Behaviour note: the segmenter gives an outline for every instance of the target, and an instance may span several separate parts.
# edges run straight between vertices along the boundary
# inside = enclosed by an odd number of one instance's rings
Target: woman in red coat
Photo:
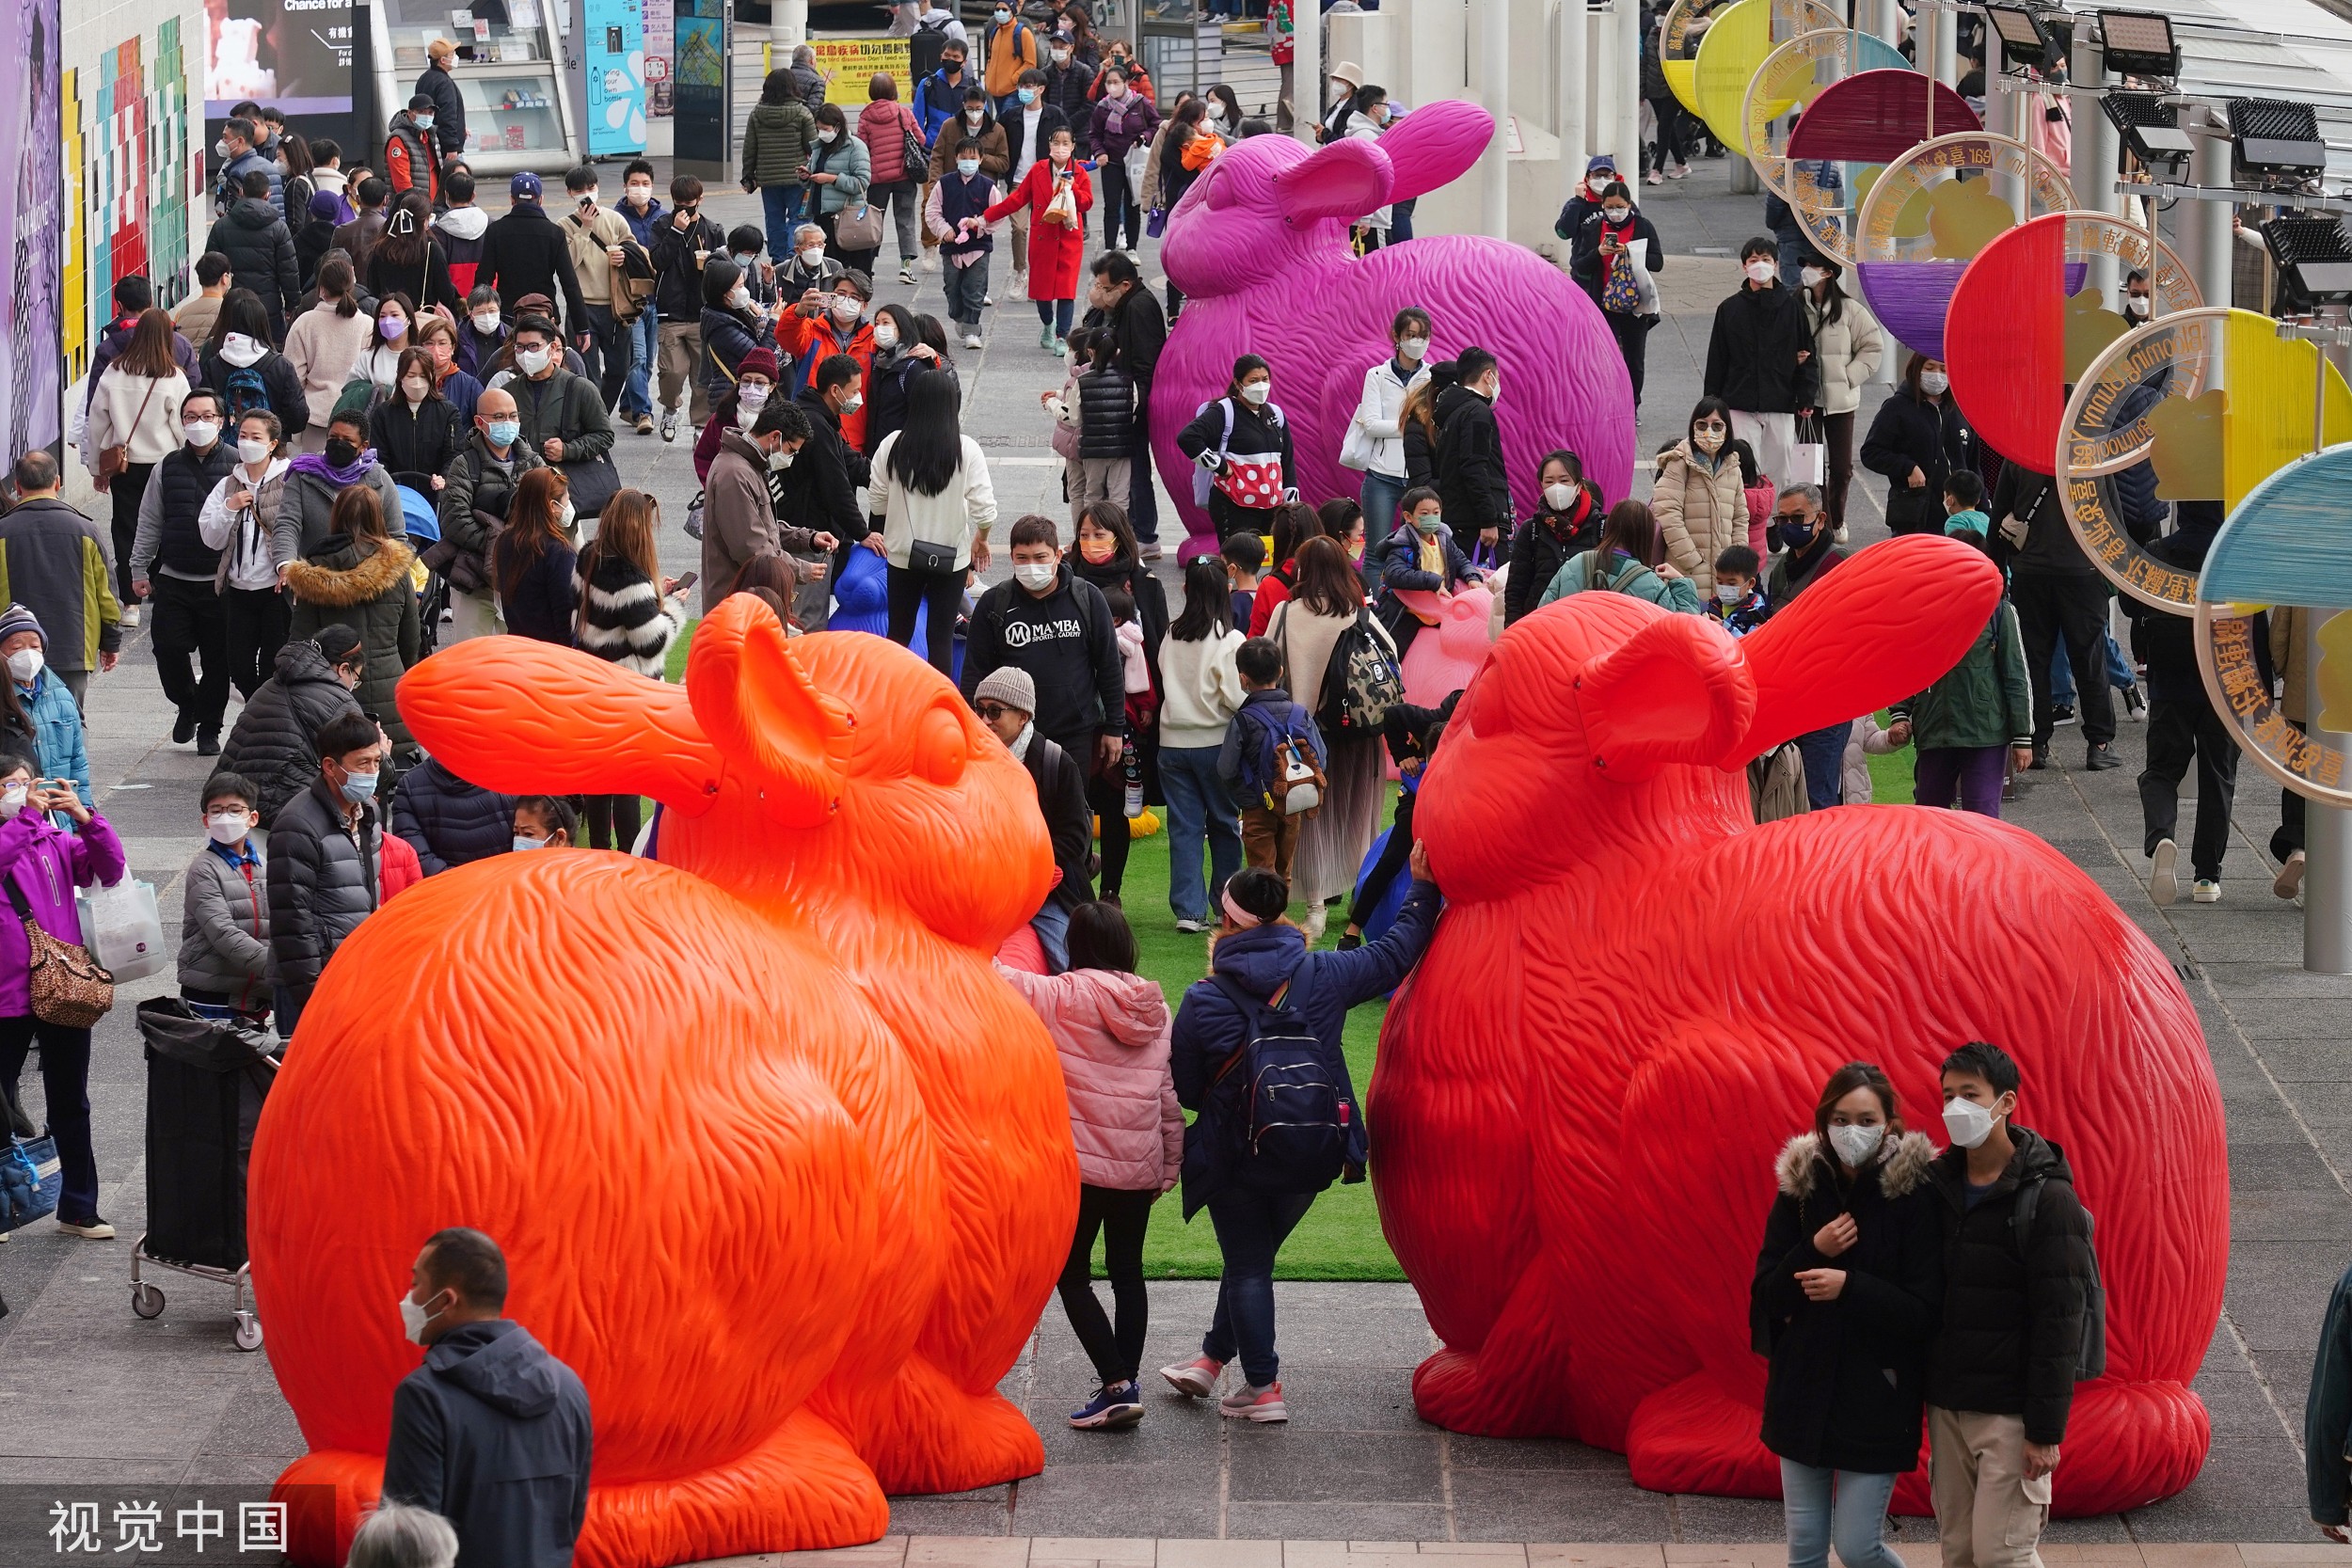
[[[1060,356],[1072,325],[1083,254],[1087,216],[1094,203],[1089,175],[1073,157],[1074,142],[1069,129],[1056,129],[1048,140],[1048,156],[1033,164],[1021,182],[984,214],[986,223],[995,224],[1025,205],[1031,212],[1029,293],[1041,318],[1041,347]]]

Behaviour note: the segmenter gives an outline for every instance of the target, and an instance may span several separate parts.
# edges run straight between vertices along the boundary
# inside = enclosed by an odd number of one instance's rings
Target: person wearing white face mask
[[[864,250],[852,251],[838,243],[837,229],[841,216],[866,204],[871,179],[872,160],[866,143],[851,133],[846,114],[837,104],[826,103],[818,108],[816,138],[807,161],[804,176],[810,214],[825,235],[827,254],[853,268],[871,259]]]
[[[1341,454],[1342,465],[1363,471],[1360,499],[1367,528],[1367,559],[1376,559],[1395,524],[1406,483],[1401,415],[1407,394],[1429,379],[1428,355],[1433,329],[1432,317],[1423,309],[1409,307],[1398,312],[1391,324],[1392,356],[1366,371],[1361,395]]]
[[[17,459],[10,471],[19,501],[0,521],[0,579],[21,606],[55,636],[45,640],[48,667],[67,688],[76,707],[84,701],[91,671],[111,671],[118,663],[121,626],[106,544],[98,525],[60,498],[62,477],[54,455],[37,447]]]
[[[1941,532],[1946,516],[1941,501],[1945,478],[1956,468],[1976,467],[1975,434],[1950,393],[1944,363],[1915,354],[1908,356],[1899,383],[1880,407],[1861,447],[1863,467],[1884,477],[1889,484],[1884,513],[1890,533]]]
[[[706,483],[724,435],[731,430],[748,433],[768,403],[776,398],[780,371],[774,352],[764,345],[749,350],[737,366],[735,387],[718,400],[695,444],[693,458],[698,480]]]
[[[668,215],[655,193],[652,164],[641,158],[632,160],[624,172],[624,196],[616,213],[629,228],[639,255],[628,259],[644,262],[644,277],[652,281],[655,293],[638,301],[638,313],[623,329],[628,368],[618,412],[632,421],[639,435],[653,434],[652,377],[659,354],[659,318],[660,263],[652,252],[660,229],[665,227]]]
[[[200,1017],[264,1022],[271,1003],[269,936],[265,862],[258,831],[259,790],[240,773],[222,771],[204,782],[200,814],[209,840],[188,865],[184,876],[183,941],[176,959],[182,999]]]
[[[511,850],[516,852],[553,848],[569,848],[576,843],[577,816],[568,800],[548,796],[526,796],[516,800],[512,819]]]
[[[1742,286],[1718,307],[1712,326],[1702,388],[1705,395],[1722,398],[1732,410],[1732,433],[1750,446],[1765,475],[1781,483],[1790,472],[1796,415],[1817,407],[1819,381],[1812,338],[1798,293],[1778,283],[1777,243],[1769,236],[1756,236],[1741,245]]]
[[[2076,1385],[2104,1371],[2105,1339],[2092,1298],[2098,1277],[2090,1223],[2065,1156],[2053,1142],[2014,1123],[2023,1079],[2016,1062],[1995,1044],[1972,1040],[1948,1055],[1941,1069],[1945,1124],[1953,1143],[1930,1167],[1943,1232],[1944,1297],[1925,1382],[1931,1489],[1946,1563],[2033,1564]]]
[[[272,821],[266,852],[267,901],[278,1032],[290,1040],[319,976],[338,947],[380,903],[381,816],[375,803],[386,751],[377,724],[358,713],[343,713],[325,722],[314,737],[321,763],[309,786],[280,807]]]
[[[728,429],[723,435],[706,480],[700,585],[703,613],[715,610],[744,563],[756,557],[784,553],[831,552],[840,543],[834,533],[781,525],[771,488],[771,474],[790,473],[803,457],[811,434],[808,419],[799,404],[771,398],[746,430]]]
[[[1452,363],[1432,368],[1433,382],[1446,384],[1433,404],[1438,434],[1432,452],[1433,483],[1443,499],[1445,517],[1464,553],[1478,566],[1497,565],[1513,518],[1513,504],[1502,453],[1500,428],[1495,410],[1501,392],[1501,370],[1495,354],[1473,345],[1463,349]]]
[[[1853,467],[1854,425],[1863,385],[1876,377],[1885,353],[1885,340],[1879,324],[1862,301],[1848,294],[1840,285],[1841,267],[1819,252],[1809,254],[1799,273],[1806,319],[1813,331],[1820,386],[1820,418],[1826,460],[1824,487],[1835,542],[1847,542],[1845,504]]]
[[[207,388],[190,391],[181,412],[185,444],[157,464],[141,503],[129,564],[134,593],[152,602],[152,635],[160,683],[176,709],[175,744],[196,738],[199,755],[216,755],[230,683],[224,605],[216,584],[222,573],[219,550],[204,543],[199,519],[210,497],[236,462],[234,441],[224,442],[220,398]],[[195,660],[200,657],[203,674],[199,683]]]
[[[806,290],[796,304],[779,317],[774,337],[782,352],[796,366],[795,385],[804,391],[818,367],[835,355],[845,355],[856,363],[861,399],[866,373],[875,354],[871,329],[864,321],[864,313],[872,293],[866,275],[853,269],[839,277],[829,293]],[[861,404],[836,410],[843,437],[853,451],[865,451],[865,421]]]
[[[447,485],[446,475],[468,436],[468,423],[442,394],[430,352],[420,346],[404,351],[398,359],[393,394],[377,404],[371,417],[371,438],[383,467],[392,475],[396,483],[431,499]]]
[[[445,1517],[455,1530],[462,1563],[568,1564],[587,1504],[592,1437],[589,1398],[580,1378],[538,1343],[522,1324],[503,1317],[509,1272],[496,1242],[477,1230],[445,1228],[426,1240],[395,1308],[407,1339],[427,1348],[422,1362],[394,1389],[382,1497]]]
[[[31,758],[0,752],[0,882],[19,918],[0,923],[0,1069],[8,1105],[18,1104],[17,1085],[33,1045],[40,1044],[47,1124],[56,1143],[63,1181],[56,1207],[57,1228],[91,1240],[111,1240],[117,1232],[96,1210],[99,1189],[87,1092],[92,1031],[52,1023],[35,1017],[30,997],[30,944],[24,927],[34,923],[56,942],[77,946],[83,940],[73,890],[120,880],[126,865],[122,847],[114,830],[70,784],[37,774]]]
[[[1773,1164],[1778,1191],[1767,1218],[1751,1290],[1750,1319],[1755,1350],[1769,1356],[1761,1440],[1779,1460],[1790,1568],[1825,1568],[1833,1544],[1843,1568],[1899,1568],[1902,1560],[1882,1538],[1896,1480],[1916,1467],[1920,1447],[1924,1376],[1934,1326],[1945,1299],[1939,1207],[1927,1179],[1935,1155],[1928,1136],[1904,1128],[1899,1097],[1885,1073],[1874,1064],[1851,1061],[1832,1073],[1814,1108],[1812,1131],[1790,1139]]]
[[[129,341],[97,382],[80,451],[95,483],[110,502],[116,592],[125,608],[125,624],[136,626],[138,598],[130,566],[138,514],[155,467],[182,446],[181,404],[190,392],[190,381],[173,356],[174,330],[168,312],[152,307],[142,313]]]
[[[281,429],[275,416],[264,410],[249,412],[236,422],[232,467],[207,497],[198,517],[198,533],[206,549],[219,552],[216,584],[224,625],[222,662],[226,677],[248,703],[272,672],[289,625],[289,605],[279,587],[271,541],[289,462],[278,454]]]
[[[1627,184],[1613,180],[1605,188],[1598,208],[1588,216],[1573,239],[1569,273],[1601,309],[1627,367],[1638,411],[1645,380],[1646,337],[1659,319],[1653,285],[1645,298],[1640,274],[1662,272],[1664,255],[1653,224],[1636,208]]]
[[[84,799],[92,798],[83,718],[68,685],[48,662],[49,643],[42,626],[24,604],[11,604],[0,610],[0,661],[7,664],[8,685],[5,744],[31,749],[43,778],[70,782]]]

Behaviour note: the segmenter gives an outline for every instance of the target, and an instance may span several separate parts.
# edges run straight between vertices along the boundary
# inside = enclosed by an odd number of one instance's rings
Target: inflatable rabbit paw
[[[809,1549],[877,1539],[888,1528],[888,1504],[875,1478],[835,1428],[808,1409],[791,1413],[773,1435],[736,1461],[677,1479],[598,1487],[591,1496],[589,1531],[598,1549],[582,1562],[614,1564],[666,1563],[701,1558]]]
[[[1701,1372],[1649,1396],[1636,1408],[1625,1449],[1635,1485],[1655,1491],[1762,1498],[1779,1497],[1781,1490],[1780,1462],[1758,1440],[1760,1413],[1756,1406],[1726,1395],[1708,1375]]]
[[[859,1404],[862,1445],[883,1489],[892,1495],[947,1493],[997,1484],[1039,1473],[1045,1466],[1041,1439],[1024,1415],[993,1388],[976,1393],[961,1386],[920,1354],[907,1358],[896,1379],[879,1396]]]

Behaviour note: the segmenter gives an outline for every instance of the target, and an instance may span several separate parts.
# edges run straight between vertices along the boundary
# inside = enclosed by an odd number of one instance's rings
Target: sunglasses
[[[976,705],[976,711],[983,721],[992,723],[1010,710],[1000,704],[991,702]]]
[[[1775,521],[1785,524],[1803,524],[1811,522],[1812,515],[1808,512],[1801,511],[1796,513],[1785,512],[1775,512]]]
[[[1702,433],[1724,434],[1728,427],[1721,420],[1704,420],[1696,423],[1692,427],[1697,432]]]

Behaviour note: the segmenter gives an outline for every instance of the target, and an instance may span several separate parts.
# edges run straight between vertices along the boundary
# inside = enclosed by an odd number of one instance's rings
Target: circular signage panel
[[[1737,150],[1748,155],[1765,184],[1785,200],[1794,200],[1786,180],[1787,149],[1793,132],[1791,110],[1801,108],[1807,117],[1824,92],[1859,73],[1882,69],[1925,84],[1928,79],[1911,71],[1898,50],[1873,34],[1841,28],[1821,28],[1804,33],[1777,46],[1758,68],[1747,89],[1741,116],[1743,137]],[[1960,130],[1975,124],[1973,115],[1966,121],[1947,120],[1946,130]],[[1912,144],[1908,140],[1890,150],[1897,153]],[[1926,87],[1916,89],[1924,101]]]
[[[1739,148],[1742,135],[1741,116],[1749,87],[1760,66],[1776,46],[1804,33],[1820,29],[1844,30],[1846,19],[1822,0],[1740,0],[1716,14],[1698,48],[1693,89],[1697,114],[1727,148]]]
[[[1854,233],[1856,271],[1867,303],[1883,326],[1908,348],[1932,358],[1943,359],[1946,319],[1953,292],[1971,261],[1993,240],[2040,212],[2067,210],[2075,204],[2065,172],[2046,154],[2010,137],[1978,130],[1932,138],[1894,158],[1863,200]],[[2022,217],[2002,192],[2003,185],[2023,195]]]
[[[1821,88],[1786,138],[1785,196],[1815,247],[1851,266],[1855,261],[1854,236],[1860,206],[1885,166],[1931,135],[1982,129],[1977,113],[1952,88],[1912,71],[1907,65],[1864,70]]]

